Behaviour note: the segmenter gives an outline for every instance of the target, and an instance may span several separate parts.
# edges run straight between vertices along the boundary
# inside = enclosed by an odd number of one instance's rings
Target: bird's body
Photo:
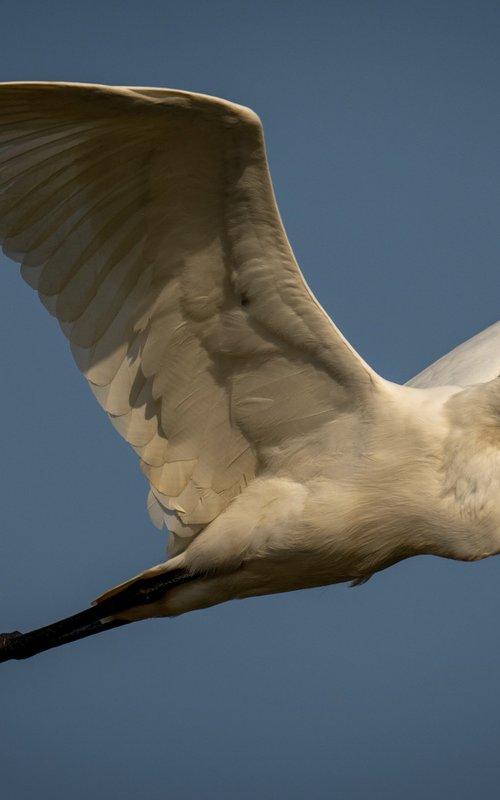
[[[349,345],[311,294],[294,260],[274,201],[260,122],[252,111],[218,99],[176,91],[59,84],[5,84],[0,87],[0,236],[5,252],[22,264],[22,272],[69,338],[74,358],[117,429],[135,449],[152,487],[148,504],[153,521],[170,529],[170,558],[101,596],[95,609],[59,624],[58,633],[4,639],[5,658],[25,656],[123,621],[177,614],[237,598],[347,581],[358,583],[403,558],[423,553],[472,561],[500,551],[500,327],[498,323],[436,363],[403,387],[380,378]]]
[[[464,391],[457,386],[422,390],[386,384],[378,388],[379,396],[368,414],[340,421],[341,437],[334,425],[317,431],[308,441],[292,442],[270,454],[265,469],[218,518],[204,529],[183,553],[153,570],[185,569],[211,578],[177,587],[152,606],[134,610],[137,616],[173,615],[232,599],[349,581],[361,584],[376,572],[412,555],[427,554],[462,560],[476,560],[500,552],[500,431],[480,422],[473,433],[471,422],[482,403],[485,412],[491,402],[491,418],[500,408],[500,380]]]

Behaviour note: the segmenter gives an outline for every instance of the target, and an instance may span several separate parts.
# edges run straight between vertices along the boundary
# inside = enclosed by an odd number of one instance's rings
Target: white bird
[[[378,376],[351,347],[312,295],[294,259],[275,203],[259,118],[251,110],[220,99],[174,90],[46,83],[12,83],[0,85],[0,235],[5,253],[22,264],[22,273],[68,337],[75,360],[119,433],[134,447],[152,487],[147,505],[154,521],[170,530],[169,559],[104,594],[91,609],[31,633],[2,635],[0,660],[19,658],[124,623],[148,617],[176,615],[233,599],[348,581],[358,583],[403,558],[424,553],[464,560],[481,559],[500,550],[500,322],[483,332],[401,387]]]

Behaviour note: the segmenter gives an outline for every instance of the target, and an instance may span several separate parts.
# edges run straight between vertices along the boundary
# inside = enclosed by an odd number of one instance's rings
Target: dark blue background
[[[494,2],[389,2],[123,2],[22,2],[1,4],[0,80],[62,80],[175,87],[218,95],[253,107],[263,118],[277,196],[291,242],[311,287],[349,340],[383,376],[402,382],[446,351],[500,317],[500,6]],[[172,620],[149,621],[45,654],[31,661],[2,665],[0,681],[0,779],[2,795],[10,800],[192,799],[351,798],[483,800],[497,796],[499,782],[500,566],[496,558],[474,566],[422,557],[398,565],[357,589],[337,587],[234,603]],[[2,490],[0,529],[0,630],[29,629],[78,610],[107,587],[164,558],[165,538],[151,527],[145,512],[146,485],[133,453],[112,429],[72,362],[64,338],[10,262],[2,258],[0,274],[0,322]]]

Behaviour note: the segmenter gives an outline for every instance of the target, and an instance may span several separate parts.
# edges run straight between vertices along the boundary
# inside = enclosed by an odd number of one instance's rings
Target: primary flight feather
[[[5,254],[22,264],[21,272],[68,337],[75,360],[118,431],[135,449],[151,485],[148,505],[153,521],[170,529],[170,559],[105,594],[93,608],[54,632],[54,625],[33,634],[3,636],[3,659],[18,658],[117,624],[149,616],[173,615],[234,598],[350,580],[359,582],[400,559],[420,552],[472,560],[500,551],[500,324],[495,325],[429,368],[404,388],[378,377],[347,342],[312,295],[293,257],[274,199],[260,121],[251,110],[216,98],[172,90],[41,83],[0,84],[0,236]]]

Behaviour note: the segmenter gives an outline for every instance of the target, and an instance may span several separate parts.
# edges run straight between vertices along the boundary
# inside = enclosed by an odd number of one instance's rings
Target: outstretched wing
[[[167,515],[177,548],[219,514],[281,444],[332,422],[339,414],[365,404],[376,376],[350,347],[311,294],[294,259],[277,211],[267,165],[260,121],[251,110],[210,97],[169,90],[35,83],[0,85],[0,235],[5,253],[22,264],[22,275],[61,324],[78,365],[117,429],[135,449],[152,486],[153,516]]]
[[[500,376],[500,322],[497,322],[455,348],[421,372],[407,383],[408,386],[419,388],[428,388],[437,386],[448,385],[466,386],[489,381]]]

